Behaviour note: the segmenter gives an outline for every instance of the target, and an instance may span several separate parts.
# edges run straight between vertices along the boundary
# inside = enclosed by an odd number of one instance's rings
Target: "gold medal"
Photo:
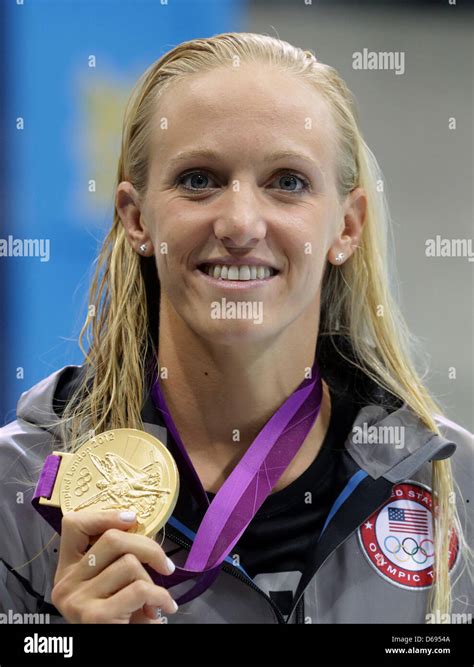
[[[116,509],[136,512],[137,522],[128,531],[152,537],[163,527],[173,512],[179,493],[179,475],[175,461],[164,444],[152,435],[137,429],[120,428],[107,431],[91,438],[74,453],[55,451],[54,455],[62,457],[51,499],[40,498],[40,504],[56,506],[61,508],[63,515],[71,511]]]

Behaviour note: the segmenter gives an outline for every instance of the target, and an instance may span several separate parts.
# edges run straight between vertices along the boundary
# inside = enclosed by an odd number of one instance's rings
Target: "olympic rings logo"
[[[89,470],[84,466],[79,472],[79,476],[77,482],[78,482],[74,492],[76,496],[81,496],[86,493],[89,488],[89,484],[92,479],[92,477],[89,472]]]
[[[434,555],[433,540],[426,538],[422,539],[419,545],[415,538],[411,537],[405,537],[401,542],[397,536],[389,535],[384,538],[384,544],[385,550],[389,553],[399,562],[407,562],[410,558],[417,564],[424,564],[428,559]],[[391,542],[388,544],[389,539]]]

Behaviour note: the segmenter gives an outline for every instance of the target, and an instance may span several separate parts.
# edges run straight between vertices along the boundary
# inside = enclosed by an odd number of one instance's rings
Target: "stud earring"
[[[145,243],[141,245],[140,244],[139,248],[142,253],[145,253],[147,249],[147,243]]]
[[[344,253],[341,252],[336,256],[335,261],[339,263],[340,261],[341,263],[345,256]]]

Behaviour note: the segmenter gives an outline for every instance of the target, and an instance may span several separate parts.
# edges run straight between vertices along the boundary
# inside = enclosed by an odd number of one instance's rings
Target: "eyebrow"
[[[214,150],[205,148],[201,149],[192,149],[194,150],[182,151],[168,161],[168,166],[172,167],[180,163],[189,159],[202,158],[217,160],[221,159],[221,156]],[[309,163],[313,166],[321,170],[321,165],[313,158],[309,155],[295,151],[289,150],[283,150],[279,151],[274,151],[264,156],[264,160],[269,162],[276,161],[283,159],[289,159],[293,158],[300,159]]]

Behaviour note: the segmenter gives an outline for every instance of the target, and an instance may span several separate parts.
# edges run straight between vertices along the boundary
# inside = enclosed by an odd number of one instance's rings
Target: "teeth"
[[[212,264],[203,266],[204,273],[205,272],[212,277],[224,280],[240,280],[242,281],[260,279],[260,280],[267,279],[276,273],[272,268],[266,266],[244,265],[239,266],[233,265],[229,266],[225,265]]]
[[[240,272],[239,267],[235,266],[230,266],[228,269],[227,275],[227,279],[230,280],[239,280],[240,278]],[[242,267],[245,268],[249,268],[247,267]]]

